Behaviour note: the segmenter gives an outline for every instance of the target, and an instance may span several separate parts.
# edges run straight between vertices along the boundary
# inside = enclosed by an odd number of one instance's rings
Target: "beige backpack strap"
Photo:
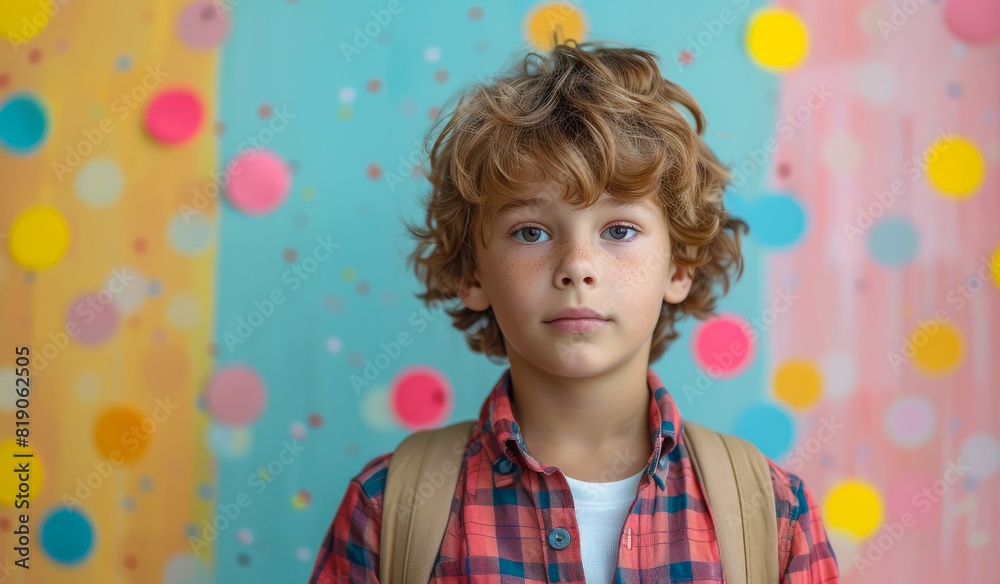
[[[463,421],[442,428],[418,431],[406,437],[396,448],[389,460],[383,498],[379,572],[381,584],[424,584],[429,581],[435,560],[446,529],[452,502],[465,452],[475,421]]]
[[[777,525],[773,489],[768,461],[758,448],[745,439],[715,431],[684,419],[682,423],[682,434],[693,466],[702,484],[714,516],[725,580],[727,584],[774,584],[780,581],[778,569]]]

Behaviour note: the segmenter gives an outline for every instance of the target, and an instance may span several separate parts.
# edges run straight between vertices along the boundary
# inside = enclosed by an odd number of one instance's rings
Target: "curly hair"
[[[563,199],[575,205],[590,206],[603,194],[631,203],[651,196],[666,219],[673,262],[692,271],[692,285],[685,300],[677,304],[663,302],[652,340],[649,362],[656,361],[679,334],[675,325],[688,314],[704,321],[714,312],[720,284],[724,295],[730,289],[730,270],[735,266],[737,279],[742,275],[743,261],[740,251],[740,232],[749,233],[748,223],[729,214],[722,204],[723,191],[733,177],[701,138],[707,124],[699,105],[688,91],[661,76],[655,53],[635,48],[613,48],[601,43],[567,41],[542,54],[530,52],[499,76],[455,94],[459,101],[450,115],[439,115],[423,141],[430,168],[422,169],[432,188],[419,204],[426,213],[423,226],[403,225],[418,244],[406,260],[427,291],[414,295],[428,306],[442,305],[458,330],[465,332],[468,347],[500,365],[507,356],[503,336],[492,309],[477,311],[465,307],[456,293],[474,282],[476,241],[490,241],[489,211],[493,205],[524,197],[539,176],[552,177],[565,188]],[[683,105],[693,117],[694,128],[674,102]],[[428,151],[427,146],[441,123],[445,124]]]

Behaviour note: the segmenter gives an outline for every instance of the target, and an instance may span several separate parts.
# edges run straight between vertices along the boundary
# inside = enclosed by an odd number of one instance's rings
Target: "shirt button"
[[[505,459],[501,460],[498,466],[498,471],[503,474],[509,474],[513,470],[514,464],[510,460],[505,458]]]
[[[564,528],[559,527],[553,529],[549,532],[548,539],[550,545],[556,549],[563,549],[570,545],[571,539],[570,533]]]

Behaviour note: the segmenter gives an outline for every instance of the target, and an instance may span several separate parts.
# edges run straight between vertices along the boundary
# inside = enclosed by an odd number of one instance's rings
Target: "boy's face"
[[[658,206],[650,199],[628,206],[616,206],[613,198],[605,192],[596,204],[586,209],[576,208],[562,199],[559,184],[547,180],[528,196],[539,204],[502,211],[494,203],[486,220],[492,226],[488,243],[477,242],[476,284],[458,293],[466,307],[482,312],[491,306],[502,332],[510,362],[526,361],[553,374],[577,377],[599,373],[638,356],[647,359],[653,333],[663,301],[677,304],[686,298],[692,281],[688,270],[675,266],[671,258],[667,224]],[[591,308],[605,319],[581,322],[588,330],[574,332],[572,322],[552,323],[558,312],[570,308]]]

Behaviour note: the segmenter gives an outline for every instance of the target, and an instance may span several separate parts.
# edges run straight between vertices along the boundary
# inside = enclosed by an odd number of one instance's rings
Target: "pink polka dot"
[[[438,427],[450,415],[453,405],[453,396],[450,382],[440,371],[428,366],[413,366],[400,371],[392,381],[387,396],[390,410],[402,426],[410,430]]]
[[[229,23],[228,19],[218,3],[212,0],[198,0],[188,4],[181,12],[177,21],[177,34],[184,43],[194,49],[208,49],[218,46],[227,36],[229,29]]]
[[[247,215],[265,215],[274,211],[286,200],[291,189],[291,179],[288,167],[283,159],[275,153],[265,148],[251,148],[237,153],[227,166],[229,173],[229,183],[226,189],[227,198],[234,207]]]
[[[751,325],[741,316],[734,313],[711,318],[696,328],[693,334],[692,347],[693,358],[700,369],[713,378],[730,378],[740,376],[755,359],[756,346],[747,333],[751,330]]]
[[[978,45],[985,44],[996,38],[1000,30],[1000,3],[995,0],[948,0],[944,7],[944,16],[946,24],[953,34],[964,42]]]
[[[156,140],[165,144],[180,144],[192,138],[201,127],[204,116],[203,106],[200,99],[193,91],[181,88],[162,91],[153,98],[145,114],[145,125],[148,133]]]
[[[210,380],[207,391],[206,401],[209,412],[221,425],[242,426],[254,423],[262,415],[266,401],[266,390],[262,379],[254,368],[244,365],[230,365],[218,370]]]
[[[86,293],[78,298],[71,304],[66,317],[66,323],[67,327],[73,326],[66,332],[78,331],[73,338],[79,342],[92,345],[100,344],[108,340],[117,330],[120,319],[117,311],[111,300],[110,296],[93,293]]]

